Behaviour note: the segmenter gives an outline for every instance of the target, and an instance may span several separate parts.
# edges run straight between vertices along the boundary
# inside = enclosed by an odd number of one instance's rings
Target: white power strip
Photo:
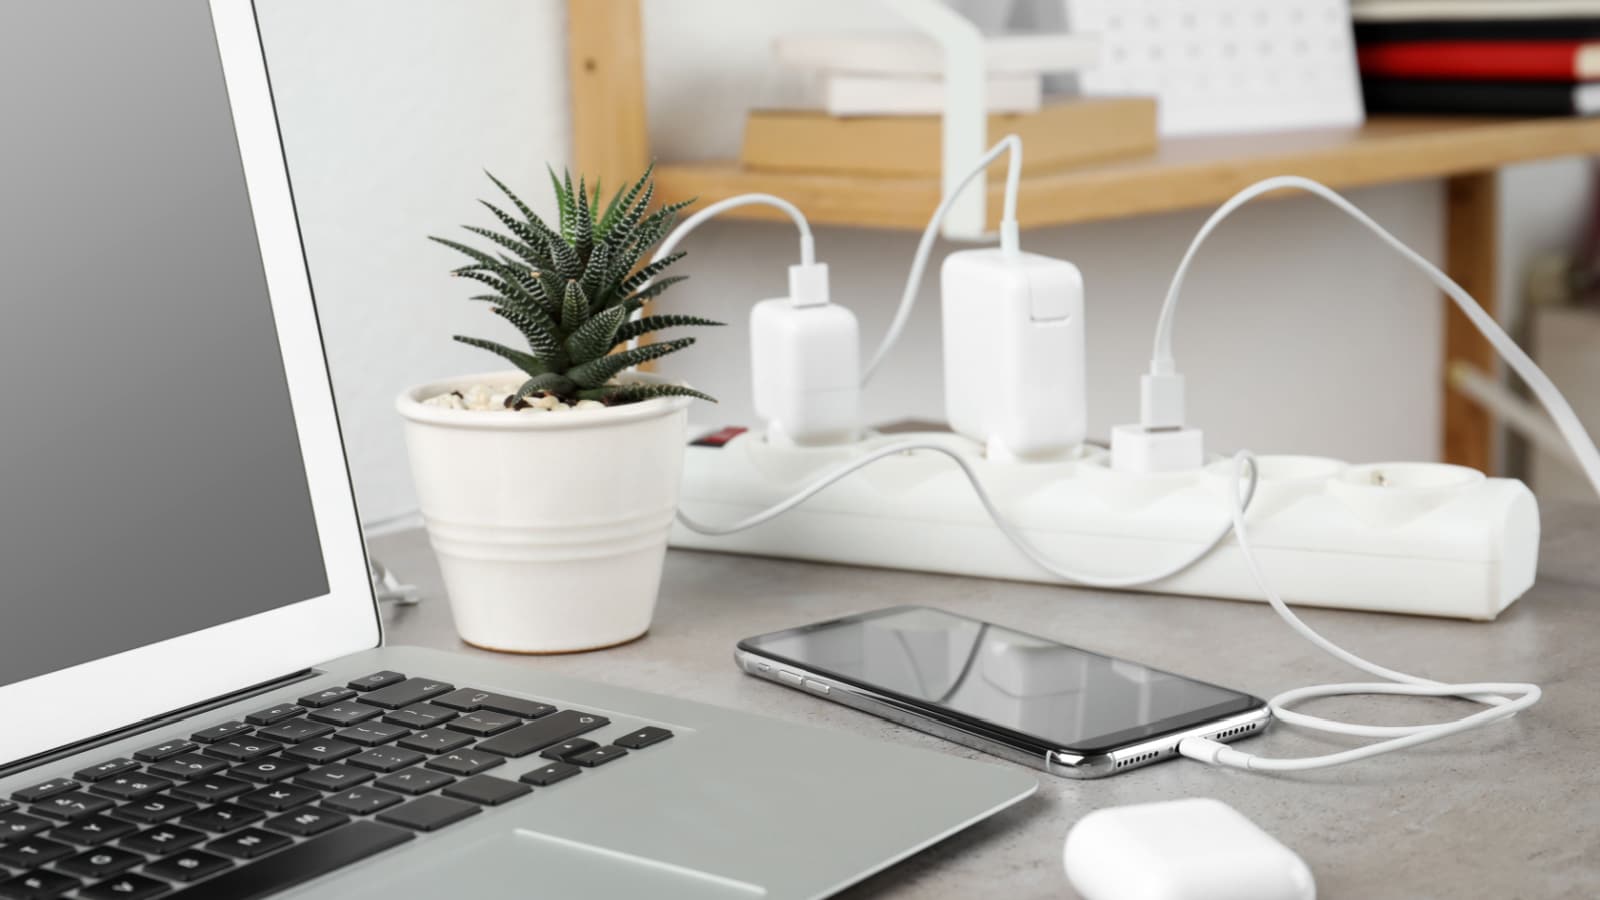
[[[1286,601],[1308,605],[1490,620],[1533,585],[1540,521],[1534,496],[1520,481],[1488,478],[1473,470],[1427,462],[1356,466],[1317,457],[1259,457],[1261,481],[1247,517],[1258,559]],[[1146,475],[1113,471],[1100,450],[1090,447],[1078,461],[1055,463],[989,463],[977,443],[952,434],[878,435],[848,446],[808,448],[772,446],[759,432],[746,432],[719,446],[689,446],[679,506],[697,521],[716,523],[742,519],[790,497],[822,474],[889,444],[913,440],[947,445],[969,459],[1003,514],[1051,559],[1105,577],[1138,574],[1183,557],[1213,539],[1227,520],[1232,478],[1226,461],[1199,472]],[[709,537],[676,524],[670,540],[678,547],[1026,581],[1060,582],[1024,556],[990,520],[965,477],[947,457],[914,450],[856,471],[780,518],[728,536]],[[1138,590],[1251,600],[1262,599],[1236,544],[1231,539],[1181,573]]]

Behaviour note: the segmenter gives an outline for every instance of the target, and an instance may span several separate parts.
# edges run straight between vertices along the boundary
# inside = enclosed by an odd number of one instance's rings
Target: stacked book
[[[1365,98],[1369,112],[1448,113],[1527,115],[1591,115],[1600,113],[1600,0],[1352,0]]]
[[[946,93],[944,52],[932,39],[912,33],[845,32],[786,35],[774,41],[775,61],[809,80],[810,93],[799,107],[754,109],[747,118],[740,162],[754,170],[884,176],[926,176],[939,174]],[[1156,142],[1154,101],[1148,98],[1068,99],[1045,96],[1046,76],[1080,71],[1098,60],[1099,44],[1093,38],[1072,34],[1029,34],[986,37],[983,49],[989,141],[1015,131],[1027,142],[1024,171],[1033,172],[1152,151]]]

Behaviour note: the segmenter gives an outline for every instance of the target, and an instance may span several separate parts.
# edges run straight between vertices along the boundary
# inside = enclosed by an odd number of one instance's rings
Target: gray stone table
[[[1403,753],[1334,769],[1285,777],[1216,769],[1182,759],[1098,781],[1078,782],[1040,775],[1041,789],[1032,799],[851,889],[850,898],[1072,897],[1059,863],[1063,838],[1074,821],[1098,807],[1194,796],[1223,798],[1300,853],[1313,869],[1322,898],[1600,898],[1600,507],[1558,506],[1545,509],[1541,580],[1494,624],[1324,610],[1306,611],[1307,620],[1337,642],[1374,661],[1442,680],[1532,681],[1545,687],[1543,702],[1512,721]],[[503,657],[527,668],[586,677],[967,757],[978,753],[742,674],[731,663],[733,644],[745,636],[890,604],[923,602],[1267,696],[1295,685],[1368,679],[1298,639],[1263,604],[1109,592],[676,551],[669,554],[655,624],[644,639],[609,651],[558,657]],[[431,552],[421,532],[405,532],[374,541],[374,554],[424,591],[425,603],[385,611],[389,641],[480,653],[456,638]],[[1464,701],[1355,698],[1328,700],[1309,708],[1338,718],[1390,723],[1461,714]],[[1249,746],[1266,755],[1307,755],[1353,744],[1280,726]]]

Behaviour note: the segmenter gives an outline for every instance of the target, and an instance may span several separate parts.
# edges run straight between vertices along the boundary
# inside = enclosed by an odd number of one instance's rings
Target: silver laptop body
[[[542,674],[529,665],[382,644],[253,10],[247,0],[37,0],[0,5],[0,219],[0,371],[14,401],[0,443],[0,896],[143,896],[462,897],[823,897],[1030,795],[1036,783],[1026,771],[791,725],[678,699]],[[545,784],[538,773],[555,765],[541,750],[513,754],[474,774],[470,753],[559,715],[601,746],[632,741],[628,755]],[[347,723],[338,718],[399,678],[428,697]],[[510,729],[490,736],[403,715],[436,699],[456,722]],[[348,736],[360,754],[318,764],[292,757]],[[455,787],[396,786],[396,772],[445,773]],[[312,728],[339,723],[298,743],[264,737],[289,721]],[[306,787],[302,780],[333,768],[360,783]],[[472,738],[460,749],[425,743],[440,735]],[[205,789],[244,783],[248,794]],[[409,764],[382,769],[386,752]]]

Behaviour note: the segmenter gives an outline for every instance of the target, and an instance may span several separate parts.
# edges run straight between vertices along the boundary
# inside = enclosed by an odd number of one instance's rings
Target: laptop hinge
[[[306,669],[279,678],[260,683],[186,707],[164,713],[116,730],[107,732],[31,756],[0,767],[0,778],[33,768],[142,733],[172,725],[189,718],[262,693],[276,690],[319,674],[320,670]]]

